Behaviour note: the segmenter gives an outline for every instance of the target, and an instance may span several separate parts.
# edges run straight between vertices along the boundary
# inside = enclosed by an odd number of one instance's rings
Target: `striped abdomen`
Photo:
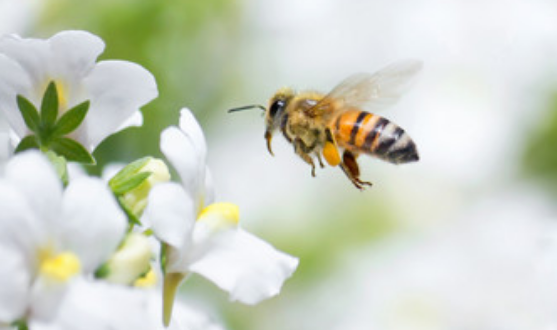
[[[407,133],[401,128],[395,124],[384,118],[367,112],[356,110],[349,110],[338,116],[331,124],[336,139],[339,146],[355,153],[366,153],[392,163],[403,163],[417,161],[419,157],[414,143]]]

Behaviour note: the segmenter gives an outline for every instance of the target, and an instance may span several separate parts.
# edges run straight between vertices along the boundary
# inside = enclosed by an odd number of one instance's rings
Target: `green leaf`
[[[59,156],[55,153],[52,151],[47,151],[45,154],[49,160],[53,165],[58,175],[62,181],[64,185],[68,185],[68,178],[67,163],[65,158],[61,156]]]
[[[95,278],[101,278],[101,279],[106,277],[110,274],[110,270],[108,265],[109,264],[105,263],[98,268],[97,269],[94,273]]]
[[[68,138],[62,137],[57,138],[53,139],[48,147],[59,155],[65,157],[67,161],[72,161],[79,162],[84,164],[93,165],[96,163],[92,155],[80,144],[74,140]]]
[[[26,125],[32,132],[38,133],[39,128],[40,124],[40,118],[37,110],[33,104],[27,99],[21,95],[17,95],[17,102],[18,106],[23,118]]]
[[[14,153],[18,153],[29,149],[39,149],[39,144],[36,136],[34,135],[29,135],[25,137],[24,137],[17,146]]]
[[[58,99],[58,94],[55,82],[50,82],[44,94],[41,106],[41,119],[44,125],[44,128],[47,130],[53,126],[57,118],[58,114],[58,108],[59,104]]]
[[[152,173],[147,171],[148,172],[141,172],[131,176],[126,180],[121,181],[117,184],[109,184],[114,194],[118,195],[122,195],[128,192],[137,187],[147,179]]]
[[[65,113],[61,117],[55,125],[52,134],[52,136],[56,137],[65,135],[70,133],[77,129],[84,119],[88,111],[90,104],[89,100],[82,103],[72,108]]]
[[[114,187],[118,186],[123,185],[125,181],[127,181],[129,177],[137,173],[153,158],[151,157],[144,157],[133,162],[129,164],[117,173],[114,177],[109,180],[109,185],[114,192]]]

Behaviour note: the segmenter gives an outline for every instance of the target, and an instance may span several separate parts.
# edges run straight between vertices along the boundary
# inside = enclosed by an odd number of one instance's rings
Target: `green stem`
[[[176,273],[167,273],[164,278],[163,289],[163,323],[167,328],[171,319],[172,311],[176,293],[179,286],[182,281],[186,276],[186,274]]]

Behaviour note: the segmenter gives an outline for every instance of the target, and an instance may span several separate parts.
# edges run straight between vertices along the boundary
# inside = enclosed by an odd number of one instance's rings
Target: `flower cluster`
[[[251,305],[278,294],[284,282],[296,269],[299,260],[279,251],[239,226],[239,207],[229,202],[216,202],[211,176],[206,164],[207,147],[202,129],[188,109],[182,109],[178,126],[162,131],[160,145],[166,161],[147,156],[125,166],[108,179],[79,175],[68,175],[67,162],[96,164],[92,152],[105,138],[127,127],[142,124],[141,107],[158,96],[155,78],[141,66],[125,61],[95,61],[104,49],[104,42],[95,35],[81,31],[64,31],[46,40],[26,39],[14,35],[0,36],[0,108],[9,125],[10,132],[1,132],[4,154],[0,159],[0,312],[0,329],[161,329],[168,326],[174,329],[221,329],[210,318],[180,303],[173,309],[177,288],[192,274],[203,276],[231,295],[230,299]],[[167,161],[180,177],[172,183]]]

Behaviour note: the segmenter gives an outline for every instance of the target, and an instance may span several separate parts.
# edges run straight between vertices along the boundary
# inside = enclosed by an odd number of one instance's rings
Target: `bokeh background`
[[[378,0],[374,1],[340,0],[176,0],[172,1],[120,0],[75,1],[67,0],[0,0],[0,33],[16,33],[28,37],[48,37],[63,29],[85,29],[102,37],[108,46],[100,59],[123,59],[140,63],[156,76],[161,96],[144,108],[145,126],[127,130],[106,140],[95,153],[101,165],[115,161],[130,161],[146,155],[161,156],[158,147],[160,130],[177,123],[180,107],[190,107],[204,128],[209,146],[209,163],[215,180],[219,200],[240,204],[243,226],[288,253],[300,257],[300,267],[279,296],[253,307],[228,302],[226,295],[202,279],[193,277],[182,290],[182,298],[204,307],[231,329],[301,330],[306,329],[380,330],[402,329],[557,329],[557,26],[557,2],[550,0]],[[392,62],[409,58],[422,59],[425,68],[414,86],[397,105],[381,113],[406,129],[418,145],[421,162],[397,167],[371,158],[361,158],[362,177],[375,185],[364,192],[357,191],[338,169],[318,170],[316,179],[311,177],[309,167],[295,156],[290,145],[278,135],[274,141],[275,158],[267,153],[263,137],[263,118],[258,111],[227,114],[226,109],[252,103],[264,103],[281,86],[326,91],[353,72],[372,72]]]

